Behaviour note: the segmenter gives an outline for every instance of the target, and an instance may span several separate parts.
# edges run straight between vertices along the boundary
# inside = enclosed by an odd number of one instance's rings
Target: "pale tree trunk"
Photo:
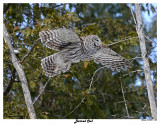
[[[25,100],[25,104],[26,103],[29,115],[30,118],[32,119],[36,119],[36,115],[33,105],[31,98],[31,97],[28,85],[22,65],[20,64],[14,52],[14,50],[12,46],[10,37],[6,29],[5,24],[3,24],[3,36],[5,41],[8,45],[10,51],[11,57],[11,58],[13,65],[17,72],[20,80],[21,81],[21,85],[22,87]]]
[[[145,79],[147,87],[148,96],[151,110],[152,118],[156,120],[157,118],[157,109],[155,99],[153,87],[153,84],[151,78],[150,68],[148,59],[147,54],[145,40],[142,24],[142,18],[141,13],[140,6],[139,4],[135,4],[135,8],[136,18],[137,22],[136,27],[139,39],[141,52],[142,56],[143,63],[144,65],[144,69]]]

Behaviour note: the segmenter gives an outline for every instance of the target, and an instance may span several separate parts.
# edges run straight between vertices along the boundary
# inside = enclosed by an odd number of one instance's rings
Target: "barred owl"
[[[126,71],[128,64],[127,60],[109,48],[104,46],[102,46],[102,43],[98,36],[94,35],[89,35],[85,37],[79,37],[74,31],[67,29],[64,27],[52,30],[48,30],[40,32],[39,35],[42,43],[44,43],[46,47],[57,51],[59,51],[54,54],[44,58],[41,61],[41,65],[44,71],[46,76],[51,77],[57,76],[59,74],[68,71],[72,63],[77,63],[81,61],[87,61],[94,60],[95,63],[99,64],[99,63],[109,68],[113,71],[116,69],[118,72],[122,69]]]

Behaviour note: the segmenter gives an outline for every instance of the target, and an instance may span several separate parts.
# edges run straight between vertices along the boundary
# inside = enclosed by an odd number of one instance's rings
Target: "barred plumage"
[[[95,63],[99,64],[99,63],[106,67],[111,68],[112,71],[116,69],[119,72],[121,69],[126,70],[128,66],[128,61],[118,54],[109,48],[107,47],[102,46],[101,40],[100,40],[98,36],[94,35],[89,35],[85,37],[81,37],[81,39],[74,31],[64,28],[58,28],[58,29],[43,31],[39,33],[40,38],[42,43],[44,43],[46,47],[58,51],[58,52],[45,58],[41,60],[41,64],[46,76],[51,77],[52,77],[56,76],[62,72],[64,73],[64,72],[68,71],[72,63],[77,63],[81,61],[89,61],[93,59]]]
[[[94,62],[98,64],[100,63],[105,66],[109,68],[111,68],[112,72],[113,71],[116,69],[119,73],[121,69],[126,70],[129,65],[128,61],[117,53],[110,49],[111,48],[105,47],[104,46],[98,51],[97,52],[97,53],[93,55],[94,61]]]

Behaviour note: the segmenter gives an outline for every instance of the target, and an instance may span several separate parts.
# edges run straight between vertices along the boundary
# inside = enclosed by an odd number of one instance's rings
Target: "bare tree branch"
[[[87,96],[83,97],[83,98],[79,104],[69,113],[62,118],[64,118],[71,114],[72,113],[77,109],[78,109],[78,107],[82,104],[86,97]]]
[[[135,57],[127,60],[131,62],[129,62],[130,64],[136,59],[142,59],[142,57],[137,57],[141,55],[142,54],[139,54]]]
[[[44,91],[51,78],[49,78],[45,85],[44,84],[43,88],[39,94],[35,99],[33,102],[34,105],[35,103],[42,94]]]
[[[145,38],[149,41],[153,43],[156,43],[150,39],[146,36],[144,35]]]
[[[111,46],[116,44],[119,43],[130,40],[131,39],[137,39],[139,37],[131,37],[133,38],[128,38],[114,43],[108,44],[107,45],[107,46]]]
[[[94,73],[91,79],[91,84],[90,82],[89,88],[87,94],[89,94],[92,86],[94,77],[97,72],[101,69],[107,67],[105,66],[98,68]],[[87,96],[83,97],[80,103],[69,113],[62,118],[64,118],[71,114],[77,109],[78,109],[78,108],[84,101],[86,97]]]
[[[13,65],[15,68],[18,74],[19,78],[21,82],[21,85],[23,90],[24,96],[28,111],[29,115],[31,119],[36,119],[36,115],[32,102],[30,93],[26,77],[25,78],[25,73],[24,73],[22,65],[20,64],[14,52],[14,50],[12,46],[10,37],[6,29],[5,24],[3,24],[3,33],[4,37],[3,35],[5,41],[8,45],[10,51],[11,57],[11,58]]]
[[[135,25],[137,24],[136,20],[131,7],[131,2],[130,4],[130,8],[131,12]]]
[[[67,4],[59,4],[61,5],[56,5],[54,8],[54,9],[58,7],[66,5]]]
[[[127,113],[127,117],[130,118],[127,105],[126,100],[124,94],[122,83],[122,81],[120,77],[121,88],[122,92],[125,105],[126,113]]]
[[[122,75],[123,77],[131,74],[131,73],[140,72],[145,71],[143,70],[134,70],[136,71],[132,71],[127,74]],[[122,78],[121,76],[120,78]]]
[[[140,98],[138,94],[137,93],[139,100],[140,100],[143,105],[144,103],[144,107],[142,108],[144,113],[145,113],[149,116],[152,116],[149,114],[148,113],[145,109],[147,105],[146,106],[146,102],[145,104],[142,99],[141,100],[141,96]]]
[[[40,38],[38,39],[37,39],[32,47],[28,53],[29,54],[27,54],[21,59],[20,64],[22,64],[25,60],[25,58],[29,56],[35,47],[41,40]]]
[[[152,84],[150,69],[149,62],[147,56],[147,52],[146,48],[145,39],[143,31],[142,22],[142,18],[141,13],[140,6],[139,4],[135,4],[135,10],[137,23],[136,28],[139,38],[140,43],[140,47],[142,55],[142,59],[144,64],[144,69],[145,79],[147,86],[148,97],[149,99],[151,111],[153,119],[155,119],[156,121],[157,117],[157,109],[155,99],[153,87],[153,82]]]
[[[91,88],[95,74],[101,69],[106,67],[107,66],[103,66],[99,68],[94,72],[94,73],[91,79],[91,82],[89,88],[89,92],[91,89]]]

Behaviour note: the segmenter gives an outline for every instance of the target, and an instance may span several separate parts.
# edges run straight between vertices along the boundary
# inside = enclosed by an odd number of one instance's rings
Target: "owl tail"
[[[53,54],[55,55],[51,55],[47,57],[42,59],[41,61],[41,65],[43,69],[43,72],[44,70],[46,76],[49,77],[53,77],[59,75],[62,71],[63,73],[67,71],[68,71],[71,65],[71,63],[67,61],[65,61],[61,55],[57,53]]]

